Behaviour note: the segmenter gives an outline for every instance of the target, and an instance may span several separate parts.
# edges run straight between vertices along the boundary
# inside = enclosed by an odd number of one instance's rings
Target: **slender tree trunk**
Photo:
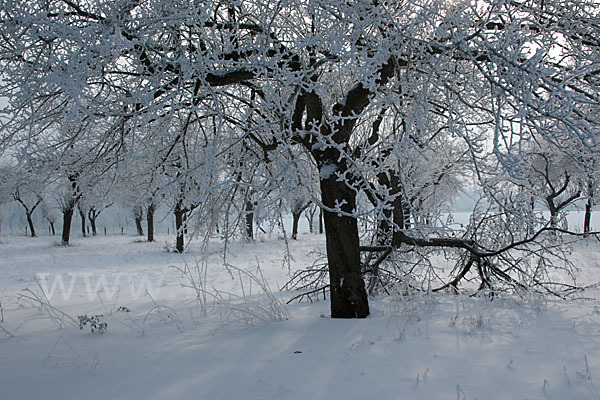
[[[87,237],[86,230],[86,216],[84,212],[83,212],[80,207],[79,212],[81,220],[81,225],[82,235],[84,238]]]
[[[137,216],[135,217],[135,221],[137,232],[137,234],[140,236],[144,236],[143,228],[142,223],[142,216]]]
[[[72,219],[74,212],[76,206],[81,197],[81,193],[79,189],[78,182],[78,175],[69,175],[69,180],[71,184],[72,192],[71,196],[66,203],[63,208],[63,219],[62,242],[63,245],[67,245],[69,244]]]
[[[28,224],[31,237],[36,237],[35,227],[33,223],[32,216],[34,212],[38,206],[42,202],[42,198],[38,196],[38,198],[34,205],[30,208],[21,198],[18,190],[13,194],[13,198],[22,205],[25,210],[26,215],[26,219]],[[27,233],[27,227],[26,229],[26,235]]]
[[[331,307],[331,318],[366,318],[369,314],[368,299],[361,271],[358,226],[356,217],[336,213],[324,210],[324,220],[328,263],[330,279]],[[341,210],[350,214],[355,212],[356,202],[356,193],[343,182],[337,181],[337,177],[334,175],[328,178],[322,178],[320,182],[323,204],[329,208],[336,208],[336,203],[345,202]]]
[[[309,224],[309,232],[310,234],[314,234],[314,216],[316,211],[316,207],[315,206],[311,206],[305,214],[306,217]]]
[[[391,217],[391,212],[388,210],[384,210],[383,215],[379,221],[377,222],[377,226],[375,234],[375,241],[376,245],[380,246],[389,245],[390,241],[389,239],[392,232],[392,227],[389,222],[389,218]]]
[[[146,215],[147,223],[147,238],[148,242],[153,242],[154,240],[154,215],[156,208],[155,204],[151,202],[151,204],[147,206],[147,211]]]
[[[588,199],[585,207],[584,226],[584,233],[589,233],[591,230],[591,225],[592,205],[592,200]]]
[[[53,221],[49,221],[49,225],[51,230],[51,235],[54,236],[55,236],[56,232],[55,230],[55,226]]]
[[[88,219],[90,222],[92,230],[92,235],[95,236],[97,235],[97,226],[96,222],[101,212],[96,209],[93,205],[88,211]]]
[[[245,231],[247,240],[253,240],[254,236],[253,232],[254,232],[253,224],[254,214],[254,203],[250,200],[246,200],[245,205]]]
[[[293,217],[292,237],[293,240],[297,240],[298,232],[298,226],[302,211],[299,212],[301,213],[292,213]]]
[[[63,211],[63,217],[62,240],[62,244],[67,245],[69,244],[72,219],[75,205],[70,203]]]
[[[393,200],[385,205],[387,206],[383,211],[383,215],[377,226],[376,235],[376,241],[377,245],[391,245],[397,248],[401,243],[402,230],[410,227],[410,211],[407,203],[401,194],[402,193],[400,181],[395,172],[390,171],[387,173],[382,173],[378,175],[379,184],[388,188],[390,194],[394,196]],[[377,205],[377,199],[371,195],[369,199],[375,207]]]
[[[184,235],[185,235],[184,231],[185,209],[182,208],[181,202],[178,202],[175,208],[174,212],[175,216],[176,232],[176,251],[180,253],[184,253]]]
[[[95,236],[97,235],[97,228],[96,221],[96,217],[89,217],[89,220],[91,225],[92,231],[92,235]]]
[[[378,223],[376,234],[376,241],[377,245],[381,246],[390,244],[394,247],[399,247],[402,242],[401,241],[402,234],[401,230],[405,229],[407,223],[405,214],[406,212],[403,203],[400,198],[396,198],[391,204],[392,210],[388,209],[384,210],[382,219]],[[389,222],[393,220],[393,224]]]
[[[323,209],[321,208],[319,208],[319,217],[318,215],[319,223],[319,234],[323,234],[324,233],[323,220]]]
[[[399,247],[402,242],[401,241],[402,234],[401,230],[408,229],[410,226],[410,215],[408,207],[405,203],[399,195],[393,202],[393,222],[398,228],[394,229],[392,235],[392,247]]]
[[[556,228],[558,224],[558,219],[557,221],[558,214],[558,210],[556,206],[555,208],[554,202],[551,197],[552,196],[547,196],[546,198],[546,202],[548,210],[550,214],[550,225],[552,228]]]
[[[36,233],[32,218],[32,213],[26,213],[26,216],[27,222],[29,226],[31,237],[36,237]]]

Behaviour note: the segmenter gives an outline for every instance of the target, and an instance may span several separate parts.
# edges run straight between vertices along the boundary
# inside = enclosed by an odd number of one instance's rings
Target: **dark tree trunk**
[[[185,216],[186,210],[182,206],[179,201],[176,206],[174,211],[176,228],[176,251],[180,253],[184,253],[184,226]]]
[[[390,194],[394,196],[393,200],[386,203],[386,207],[383,211],[383,215],[377,226],[376,235],[376,241],[377,245],[391,245],[397,248],[401,243],[401,230],[406,229],[410,226],[410,211],[402,196],[401,184],[395,172],[391,171],[388,173],[382,173],[378,175],[379,184],[389,189]],[[373,195],[368,195],[369,199],[376,208],[379,200]]]
[[[82,195],[79,189],[78,182],[78,175],[74,174],[69,176],[69,180],[71,184],[72,192],[71,196],[66,203],[63,208],[63,218],[62,241],[63,246],[69,244],[72,219],[74,212],[76,206]]]
[[[86,216],[84,212],[83,212],[80,207],[79,212],[81,220],[81,227],[82,235],[83,237],[87,237],[86,230]]]
[[[69,244],[72,219],[75,205],[70,203],[63,211],[63,217],[62,240],[62,244],[67,245]]]
[[[550,224],[551,228],[556,228],[558,225],[558,211],[557,207],[554,206],[554,203],[548,200],[547,203],[548,208],[550,215]]]
[[[184,235],[188,235],[188,215],[187,210],[183,215],[183,229]]]
[[[306,217],[309,224],[309,232],[310,234],[314,234],[314,217],[317,209],[315,206],[311,206],[305,214]]]
[[[253,231],[254,233],[253,223],[254,215],[254,211],[255,203],[250,200],[246,200],[245,205],[245,232],[247,240],[253,240],[254,236]]]
[[[298,232],[298,226],[300,218],[303,212],[312,204],[308,201],[304,203],[299,201],[300,202],[296,202],[292,208],[293,223],[292,232],[292,239],[297,240]]]
[[[331,318],[366,318],[369,314],[368,299],[363,280],[361,270],[359,247],[359,238],[357,218],[324,210],[324,219],[328,264],[330,279],[331,307]],[[321,179],[320,184],[323,204],[327,207],[334,209],[339,202],[346,201],[341,210],[350,214],[355,212],[356,200],[356,193],[343,182],[338,181],[334,175],[328,178]]]
[[[88,212],[88,218],[90,222],[92,230],[92,235],[95,236],[97,235],[97,226],[96,222],[101,212],[96,209],[95,206],[91,206]]]
[[[584,233],[589,233],[591,230],[591,225],[592,205],[592,200],[588,199],[585,207],[584,226]]]
[[[56,233],[54,223],[53,221],[49,221],[50,231],[51,229],[51,235],[54,236],[55,236]]]
[[[323,209],[321,208],[319,208],[319,217],[318,215],[319,223],[319,234],[323,234],[324,233],[323,222]]]
[[[408,229],[410,228],[410,213],[406,204],[401,200],[403,199],[399,196],[392,202],[393,208],[393,219],[394,225],[399,228],[393,230],[392,237],[392,247],[399,247],[402,242],[401,240],[402,234],[401,230]]]
[[[96,218],[94,217],[89,217],[89,220],[91,225],[92,231],[92,235],[95,236],[97,235],[97,229]]]
[[[549,184],[551,191],[545,198],[548,209],[550,213],[550,226],[557,229],[559,221],[559,216],[560,212],[573,202],[579,198],[581,194],[581,188],[563,200],[559,200],[559,196],[566,194],[569,187],[570,177],[566,171],[564,174],[565,178],[560,188],[556,188]],[[546,181],[548,178],[548,168],[546,168]],[[548,167],[548,161],[546,158],[546,164]]]
[[[36,233],[35,228],[33,222],[31,213],[26,213],[26,216],[27,222],[29,226],[31,237],[36,237]]]
[[[304,92],[297,98],[292,119],[292,130],[305,133],[318,127],[320,135],[327,138],[325,142],[312,133],[309,138],[300,134],[297,139],[308,149],[319,166],[321,195],[324,206],[324,222],[330,283],[331,318],[366,318],[369,314],[368,299],[361,271],[358,225],[355,215],[357,193],[348,180],[352,180],[351,168],[347,163],[345,154],[350,154],[349,144],[359,115],[367,108],[374,93],[361,82],[355,85],[347,92],[342,101],[333,105],[331,114],[336,116],[336,120],[332,126],[325,122],[323,116],[324,105],[316,91]],[[386,85],[395,72],[396,58],[390,57],[379,69],[374,83],[378,86]],[[344,147],[343,152],[335,146],[319,146],[329,141]],[[340,213],[335,212],[340,206]]]
[[[384,210],[383,215],[377,224],[377,228],[375,234],[375,241],[376,245],[381,246],[389,245],[389,238],[392,231],[392,227],[389,222],[390,214],[389,210]]]
[[[26,219],[28,224],[31,237],[36,237],[35,227],[33,223],[32,216],[37,207],[41,204],[42,198],[38,196],[38,198],[34,205],[30,207],[23,201],[18,190],[13,194],[13,198],[23,206],[25,210],[26,214]],[[27,228],[26,233],[27,235]]]
[[[135,222],[137,231],[137,234],[140,236],[144,236],[143,228],[142,223],[142,217],[141,215],[137,215],[135,218]]]
[[[298,232],[298,226],[302,211],[298,212],[300,213],[292,213],[293,217],[292,237],[293,240],[297,240]]]
[[[156,205],[152,202],[147,208],[146,218],[147,220],[147,238],[148,242],[153,242],[154,240],[154,214],[156,209]]]

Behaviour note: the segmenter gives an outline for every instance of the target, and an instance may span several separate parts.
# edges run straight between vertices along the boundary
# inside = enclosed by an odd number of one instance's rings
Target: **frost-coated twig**
[[[368,266],[369,271],[370,275],[368,287],[368,295],[372,295],[379,278],[379,267],[387,258],[391,254],[392,250],[391,248],[387,248],[373,264]]]
[[[115,299],[112,305],[111,309],[108,308],[102,298],[102,293],[99,289],[97,292],[98,297],[100,302],[108,315],[112,315],[112,314],[116,308],[116,305],[118,301],[120,293],[120,287],[118,287],[115,294],[114,299]]]
[[[289,299],[285,304],[289,304],[295,301],[301,302],[304,298],[305,298],[312,303],[313,302],[312,295],[319,295],[321,292],[323,295],[323,300],[326,300],[326,297],[327,293],[330,289],[330,285],[325,285],[325,286],[314,289],[307,292],[304,292]]]
[[[222,317],[232,314],[244,321],[248,325],[256,325],[256,323],[268,321],[286,320],[291,318],[291,314],[281,299],[273,293],[263,274],[259,264],[257,264],[256,273],[252,273],[229,264],[228,267],[237,272],[242,292],[241,296],[230,293],[216,290],[216,295],[220,300],[222,312]],[[259,286],[260,291],[256,295],[252,294],[252,284]],[[228,300],[222,295],[227,294]],[[234,302],[236,298],[241,302]],[[244,283],[247,278],[248,284]]]
[[[328,266],[326,262],[322,262],[324,256],[320,255],[313,263],[310,267],[296,271],[286,283],[281,288],[281,290],[295,290],[312,289],[329,284],[328,276]]]
[[[207,297],[209,294],[206,287],[208,263],[206,257],[200,263],[196,258],[193,270],[186,261],[182,267],[172,265],[168,268],[172,268],[180,272],[187,282],[188,283],[181,283],[181,287],[192,289],[196,295],[196,299],[200,305],[203,316],[207,314]]]
[[[156,311],[160,317],[163,323],[168,323],[175,322],[180,324],[181,320],[175,310],[171,307],[157,304],[154,299],[148,291],[146,291],[146,295],[152,300],[153,306],[146,314],[143,320],[144,325],[152,312]],[[172,314],[167,314],[162,310],[167,310]]]
[[[53,306],[52,306],[43,289],[38,279],[34,278],[42,294],[42,296],[28,288],[23,290],[23,292],[18,297],[29,301],[45,313],[58,328],[61,329],[66,327],[65,320],[70,321],[73,325],[78,326],[78,322],[72,317],[64,312]]]

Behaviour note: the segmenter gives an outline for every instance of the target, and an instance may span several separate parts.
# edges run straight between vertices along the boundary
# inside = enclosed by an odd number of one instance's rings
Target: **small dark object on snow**
[[[85,325],[90,324],[90,328],[92,333],[98,333],[102,334],[106,332],[107,328],[107,322],[100,322],[100,318],[104,315],[94,315],[90,317],[86,315],[78,315],[79,323],[79,328],[82,330]]]
[[[301,351],[298,350],[294,351],[294,354],[300,354],[303,352]]]

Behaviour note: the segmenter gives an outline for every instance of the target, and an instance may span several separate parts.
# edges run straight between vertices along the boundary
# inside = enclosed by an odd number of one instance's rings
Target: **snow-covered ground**
[[[185,256],[165,251],[167,236],[147,244],[132,236],[103,236],[73,239],[72,247],[57,246],[58,238],[0,237],[0,298],[3,320],[0,324],[0,399],[432,399],[600,399],[600,306],[595,299],[597,290],[582,294],[590,299],[563,301],[542,297],[485,299],[443,294],[374,298],[371,302],[372,316],[364,320],[330,320],[328,301],[281,305],[295,293],[277,293],[291,272],[311,265],[324,249],[324,236],[301,234],[298,241],[286,241],[276,235],[262,238],[255,243],[231,242],[226,249],[217,240],[205,248],[194,242]],[[581,284],[600,282],[600,241],[591,238],[575,247],[573,255]],[[88,322],[80,331],[78,317],[100,315],[98,322],[107,324],[104,334],[92,333]],[[275,297],[267,297],[259,287],[267,282]],[[201,287],[208,295],[199,299],[191,286]],[[224,253],[229,269],[223,266]]]

